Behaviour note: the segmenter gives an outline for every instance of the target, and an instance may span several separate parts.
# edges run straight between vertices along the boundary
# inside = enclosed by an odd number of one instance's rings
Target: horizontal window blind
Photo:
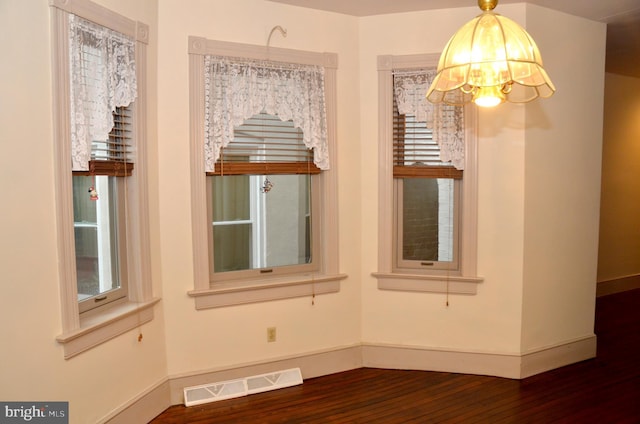
[[[398,178],[410,178],[417,177],[462,179],[462,171],[457,169],[450,165],[441,161],[440,156],[440,150],[437,141],[433,139],[433,131],[427,127],[425,122],[418,122],[415,116],[399,114],[397,104],[394,95],[393,108],[393,177]]]
[[[282,121],[278,117],[263,112],[248,119],[234,129],[234,140],[221,150],[220,157],[216,163],[214,172],[208,172],[207,175],[240,175],[244,174],[259,175],[288,174],[316,174],[321,171],[313,162],[313,150],[304,146],[302,130],[293,126],[293,121]]]
[[[119,176],[131,176],[134,165],[134,154],[132,144],[132,115],[130,107],[123,106],[117,108],[113,114],[114,120],[114,126],[110,132],[107,140],[93,140],[91,147],[91,158],[88,171],[74,171],[74,175],[96,175]]]

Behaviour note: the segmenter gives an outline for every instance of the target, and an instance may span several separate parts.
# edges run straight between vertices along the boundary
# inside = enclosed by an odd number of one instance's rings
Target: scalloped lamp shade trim
[[[555,87],[544,69],[542,59],[538,48],[531,36],[521,27],[513,21],[489,10],[484,12],[460,28],[448,42],[440,58],[436,75],[427,93],[427,99],[433,103],[445,103],[451,105],[461,105],[472,102],[482,106],[494,106],[504,102],[525,103],[540,97],[550,97],[555,91]]]

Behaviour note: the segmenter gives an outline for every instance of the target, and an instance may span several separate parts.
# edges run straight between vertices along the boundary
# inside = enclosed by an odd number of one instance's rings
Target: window
[[[335,54],[303,52],[223,42],[189,37],[190,58],[192,201],[195,288],[188,293],[195,299],[197,309],[294,297],[331,293],[339,290],[339,280],[347,277],[338,273],[337,254],[337,194],[336,173],[330,165],[335,159],[335,86],[336,58]],[[264,90],[256,91],[250,81],[257,81]],[[250,79],[242,81],[243,75],[251,75]]]
[[[379,203],[379,271],[372,274],[377,278],[379,289],[394,290],[458,293],[475,293],[477,285],[483,279],[476,277],[476,233],[477,209],[476,190],[475,110],[468,108],[429,105],[424,97],[435,72],[437,55],[411,55],[407,56],[381,56],[378,61],[380,106],[379,111],[380,137],[379,152],[380,170]]]
[[[127,297],[128,291],[126,248],[126,205],[127,179],[131,176],[134,164],[131,142],[132,124],[131,108],[119,105],[114,113],[114,126],[105,140],[92,140],[91,149],[91,158],[88,171],[73,171],[73,193],[74,235],[78,299],[81,313],[107,304],[113,301]]]
[[[270,274],[287,274],[305,271],[313,272],[318,270],[317,246],[312,246],[312,234],[317,234],[319,230],[316,218],[320,201],[317,186],[317,176],[321,171],[313,162],[313,151],[304,146],[302,130],[294,125],[292,121],[281,121],[278,117],[263,112],[246,120],[234,129],[234,140],[223,150],[216,164],[216,171],[208,173],[208,213],[211,218],[209,241],[212,253],[210,266],[212,281],[245,278]]]
[[[151,320],[156,299],[152,299],[150,282],[148,229],[144,218],[147,214],[146,168],[145,67],[148,28],[87,0],[71,0],[63,2],[52,1],[54,126],[55,175],[60,285],[63,325],[63,334],[56,339],[64,345],[66,359]]]
[[[399,114],[396,96],[393,96],[393,137],[394,219],[395,237],[394,270],[431,270],[457,271],[459,263],[459,250],[458,233],[460,225],[459,218],[460,188],[463,172],[440,159],[440,148],[427,124],[418,120],[415,114]]]

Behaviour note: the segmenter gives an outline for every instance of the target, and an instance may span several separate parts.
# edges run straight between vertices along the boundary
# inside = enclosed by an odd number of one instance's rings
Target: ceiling
[[[607,23],[607,48],[606,67],[607,71],[640,78],[640,0],[526,0],[525,2],[552,9],[593,20]],[[365,16],[414,11],[446,8],[467,7],[477,4],[475,0],[269,0],[282,3],[358,16]],[[520,3],[524,0],[500,0],[501,4]]]

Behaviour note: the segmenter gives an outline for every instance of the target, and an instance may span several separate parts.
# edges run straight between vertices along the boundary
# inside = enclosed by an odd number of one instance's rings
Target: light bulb
[[[500,87],[496,86],[491,86],[487,87],[478,87],[473,96],[473,102],[477,105],[481,107],[494,107],[504,102],[505,100],[505,96]]]

